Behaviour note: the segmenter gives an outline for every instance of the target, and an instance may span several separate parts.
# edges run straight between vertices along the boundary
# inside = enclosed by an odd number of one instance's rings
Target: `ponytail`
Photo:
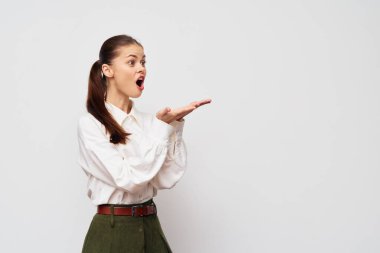
[[[107,109],[105,105],[106,92],[107,92],[106,78],[103,74],[101,68],[102,64],[100,60],[97,60],[92,66],[90,72],[88,86],[88,93],[86,106],[88,112],[92,114],[96,119],[104,125],[106,129],[106,133],[110,133],[110,142],[115,144],[119,143],[126,144],[127,137],[132,133],[127,133],[116,121],[112,116]]]

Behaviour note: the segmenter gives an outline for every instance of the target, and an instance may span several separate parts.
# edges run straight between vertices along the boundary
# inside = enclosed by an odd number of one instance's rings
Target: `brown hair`
[[[102,70],[101,68],[102,64],[107,64],[111,65],[111,61],[118,56],[118,49],[122,46],[126,46],[135,44],[143,47],[137,40],[128,35],[123,34],[108,38],[102,45],[99,54],[99,59],[92,65],[89,76],[88,87],[88,93],[86,105],[88,112],[92,114],[95,118],[105,126],[106,132],[110,132],[110,142],[116,144],[123,143],[121,144],[126,144],[127,136],[131,134],[126,132],[116,121],[108,111],[105,105],[105,101],[107,89],[107,83],[106,76],[102,74]]]

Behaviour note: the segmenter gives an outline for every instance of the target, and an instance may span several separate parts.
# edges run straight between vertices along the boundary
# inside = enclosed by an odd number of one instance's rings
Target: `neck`
[[[132,106],[133,101],[128,98],[118,98],[120,99],[111,98],[107,96],[106,101],[107,102],[112,104],[119,108],[128,114],[130,113]]]
[[[122,110],[128,114],[131,110],[132,106],[132,103],[129,97],[129,96],[126,95],[119,92],[115,87],[115,85],[108,85],[106,95],[107,93],[106,101],[114,105]]]

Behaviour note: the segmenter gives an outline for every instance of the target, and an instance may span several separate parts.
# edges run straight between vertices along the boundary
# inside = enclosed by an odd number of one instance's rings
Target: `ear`
[[[103,64],[102,67],[102,71],[105,76],[109,77],[113,77],[114,73],[110,66],[106,64]]]

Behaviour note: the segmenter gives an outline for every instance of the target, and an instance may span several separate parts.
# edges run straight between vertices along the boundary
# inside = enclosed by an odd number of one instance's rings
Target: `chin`
[[[128,97],[132,98],[139,98],[142,94],[142,92],[134,94],[133,94]]]

